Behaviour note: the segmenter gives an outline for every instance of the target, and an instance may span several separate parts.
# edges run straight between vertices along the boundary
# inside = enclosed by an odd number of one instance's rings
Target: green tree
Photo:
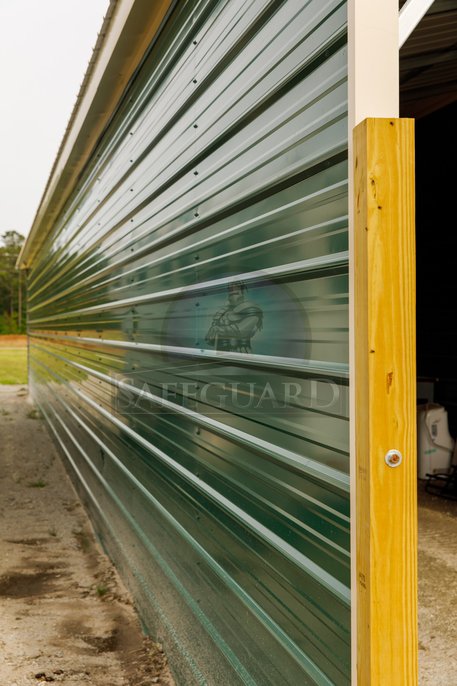
[[[6,231],[0,238],[1,242],[0,249],[0,333],[16,333],[24,331],[25,325],[23,308],[24,298],[24,280],[20,272],[17,271],[15,267],[16,261],[24,241],[24,237],[16,231]]]

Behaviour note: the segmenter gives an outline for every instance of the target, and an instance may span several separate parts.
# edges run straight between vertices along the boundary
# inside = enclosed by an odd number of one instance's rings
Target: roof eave
[[[173,0],[111,0],[86,73],[71,116],[27,239],[17,260],[17,269],[30,269],[37,252],[43,243],[78,181],[83,170],[119,104],[128,85],[173,4]]]

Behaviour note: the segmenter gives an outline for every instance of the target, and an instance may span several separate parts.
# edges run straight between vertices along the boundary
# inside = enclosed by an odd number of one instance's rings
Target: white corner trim
[[[399,93],[398,0],[348,0],[348,62],[349,132],[351,141],[353,128],[367,117],[399,117]]]
[[[398,36],[399,23],[398,0],[348,0],[348,141],[349,199],[349,329],[350,367],[350,432],[351,544],[351,640],[352,665],[351,686],[366,686],[357,682],[357,631],[357,610],[356,545],[355,526],[357,510],[355,440],[355,390],[357,382],[355,375],[355,327],[354,274],[355,270],[354,241],[353,128],[367,117],[399,117],[399,59]]]
[[[434,0],[408,0],[399,12],[399,47],[400,49],[417,26],[423,17],[434,2]]]

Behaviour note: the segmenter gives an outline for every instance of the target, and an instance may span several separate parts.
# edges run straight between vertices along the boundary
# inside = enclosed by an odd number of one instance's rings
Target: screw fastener
[[[385,461],[388,466],[393,468],[394,467],[398,467],[401,463],[403,458],[401,452],[397,450],[393,449],[388,451],[385,456]]]

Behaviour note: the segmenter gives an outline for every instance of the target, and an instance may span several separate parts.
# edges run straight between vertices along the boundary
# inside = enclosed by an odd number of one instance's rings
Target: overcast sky
[[[0,233],[14,229],[26,235],[30,228],[70,115],[110,0],[0,0]]]

